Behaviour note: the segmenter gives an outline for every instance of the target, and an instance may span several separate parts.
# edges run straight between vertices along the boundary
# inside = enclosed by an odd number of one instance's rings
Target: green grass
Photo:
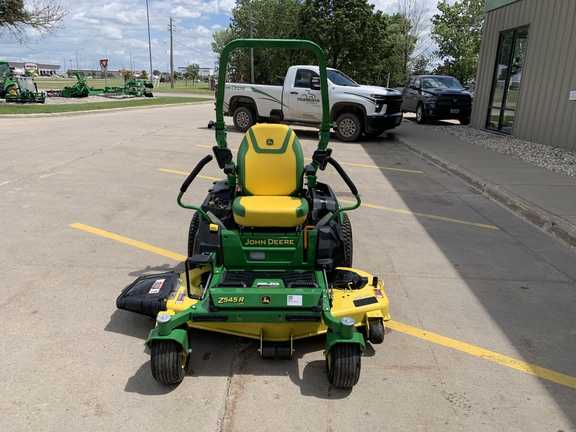
[[[209,89],[209,83],[202,82],[194,84],[190,81],[181,80],[174,83],[174,89],[172,89],[170,83],[160,83],[157,88],[152,89],[152,92],[165,93],[205,94],[213,97],[214,91]],[[77,82],[77,78],[64,78],[60,79],[48,78],[36,78],[35,82],[39,90],[60,90],[67,86],[71,87]],[[110,78],[107,80],[98,78],[96,79],[85,79],[85,83],[89,86],[95,89],[104,89],[104,87],[124,87],[124,80],[121,78]]]
[[[55,105],[39,104],[32,103],[26,104],[4,103],[0,104],[0,114],[26,114],[49,113],[74,112],[81,111],[101,110],[117,108],[152,106],[157,105],[176,104],[205,101],[213,98],[173,97],[154,97],[152,98],[131,98],[118,101],[108,101],[74,104],[59,104]]]

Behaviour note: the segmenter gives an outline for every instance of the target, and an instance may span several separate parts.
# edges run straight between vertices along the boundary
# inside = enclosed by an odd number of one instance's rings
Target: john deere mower
[[[5,61],[0,61],[0,96],[4,97],[6,102],[21,103],[44,103],[46,98],[46,92],[38,92],[37,87],[32,78],[26,77],[15,77],[9,67],[9,63]]]
[[[227,59],[232,50],[238,47],[308,49],[316,55],[320,69],[319,77],[311,79],[311,89],[320,93],[323,109],[318,145],[310,164],[306,165],[298,138],[290,127],[279,124],[258,124],[249,129],[240,144],[235,161],[228,146],[226,128],[223,118],[224,85],[218,86],[215,127],[216,143],[212,153],[201,160],[183,183],[177,201],[181,207],[194,210],[188,236],[188,255],[182,273],[170,272],[140,277],[124,289],[117,300],[117,307],[153,317],[157,321],[146,342],[150,349],[152,376],[163,384],[177,384],[184,379],[194,341],[189,339],[188,329],[194,328],[259,340],[259,352],[264,357],[291,357],[298,339],[326,335],[325,354],[328,380],[334,387],[351,388],[358,382],[366,339],[373,345],[384,341],[385,323],[389,319],[387,298],[382,279],[352,267],[352,231],[347,212],[360,206],[361,201],[356,186],[332,156],[332,150],[328,146],[330,135],[328,92],[325,57],[319,46],[309,41],[243,39],[230,42],[220,55],[219,82],[225,83]],[[198,174],[214,158],[226,177],[214,183],[201,205],[188,204],[182,199]],[[317,180],[318,170],[322,171],[329,165],[335,169],[347,185],[357,202],[347,208],[340,205],[331,187]]]

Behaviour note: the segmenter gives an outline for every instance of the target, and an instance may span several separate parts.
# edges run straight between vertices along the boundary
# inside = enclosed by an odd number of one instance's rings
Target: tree
[[[53,33],[56,29],[60,27],[60,23],[68,12],[57,0],[32,0],[28,2],[24,0],[0,0],[0,35],[6,34],[10,37],[15,39],[22,44],[26,44],[29,39],[26,29],[31,28],[37,32],[41,37],[45,37]]]
[[[365,83],[379,84],[386,81],[384,77],[390,72],[386,61],[393,53],[393,41],[388,35],[390,18],[379,11],[374,12],[374,7],[365,0],[305,0],[300,13],[300,26],[302,38],[309,39],[315,42],[324,49],[327,60],[328,66],[339,69],[359,81]]]
[[[337,68],[364,84],[385,85],[390,74],[392,83],[402,83],[400,64],[397,59],[395,47],[397,43],[392,28],[394,18],[374,10],[374,6],[363,0],[236,0],[236,5],[232,12],[232,18],[229,27],[214,34],[213,51],[220,53],[228,42],[240,38],[306,39],[317,43],[324,51],[329,67]],[[311,52],[299,50],[276,50],[254,49],[252,54],[250,49],[236,49],[229,56],[227,73],[231,81],[251,81],[251,56],[254,55],[254,82],[270,84],[282,84],[288,66],[299,64],[316,64],[316,58]]]
[[[146,70],[143,69],[141,72],[141,76],[140,74],[141,79],[145,80],[148,79],[148,75]]]
[[[435,72],[454,76],[463,84],[476,77],[484,17],[484,0],[466,0],[456,1],[451,7],[446,0],[442,0],[437,6],[441,14],[435,14],[431,20],[433,25],[431,38],[437,43],[439,49],[434,53],[444,62],[437,67]]]
[[[194,84],[196,80],[200,78],[200,76],[199,72],[200,66],[197,64],[191,64],[186,67],[186,71],[183,75],[186,80],[192,80],[193,84]]]
[[[122,75],[125,83],[126,82],[132,80],[134,77],[134,75],[132,71],[124,70],[122,73]]]
[[[402,84],[405,84],[411,75],[415,73],[415,69],[421,70],[428,60],[428,53],[431,44],[425,44],[427,39],[423,37],[430,27],[430,21],[428,17],[428,10],[425,3],[420,0],[398,0],[397,7],[397,24],[395,24],[393,33],[398,36],[397,54],[402,65]]]
[[[233,8],[231,22],[228,28],[213,34],[214,40],[212,47],[214,52],[221,53],[226,44],[235,39],[241,38],[284,39],[292,39],[297,38],[298,14],[300,7],[300,0],[236,0],[236,6]],[[244,48],[231,51],[228,61],[228,73],[233,81],[250,81],[252,74],[252,62],[254,66],[254,81],[259,83],[280,84],[287,68],[296,57],[292,50],[273,51],[262,49],[251,50]],[[254,62],[250,60],[253,54]]]

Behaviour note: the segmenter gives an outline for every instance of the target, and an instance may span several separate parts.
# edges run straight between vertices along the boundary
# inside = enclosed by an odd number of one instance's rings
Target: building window
[[[516,110],[528,40],[528,28],[524,27],[500,33],[498,52],[493,81],[486,128],[494,130],[509,134],[512,132]]]

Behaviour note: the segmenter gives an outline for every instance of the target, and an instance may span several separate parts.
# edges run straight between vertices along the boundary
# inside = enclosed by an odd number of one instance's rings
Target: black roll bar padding
[[[338,162],[331,157],[330,156],[325,160],[329,163],[334,167],[348,186],[353,195],[357,195],[358,191],[355,185],[343,169]]]
[[[213,159],[213,155],[207,155],[200,161],[187,178],[182,185],[180,189],[180,193],[185,193],[192,182],[199,173],[204,167],[207,163],[208,163]]]
[[[328,148],[324,149],[317,149],[313,154],[313,155],[312,159],[315,164],[317,164],[319,168],[323,171],[326,167],[327,159],[331,156],[332,152],[332,148]]]
[[[233,159],[232,154],[230,149],[226,148],[221,148],[217,146],[213,146],[212,148],[217,162],[220,169],[224,169],[232,160]]]

